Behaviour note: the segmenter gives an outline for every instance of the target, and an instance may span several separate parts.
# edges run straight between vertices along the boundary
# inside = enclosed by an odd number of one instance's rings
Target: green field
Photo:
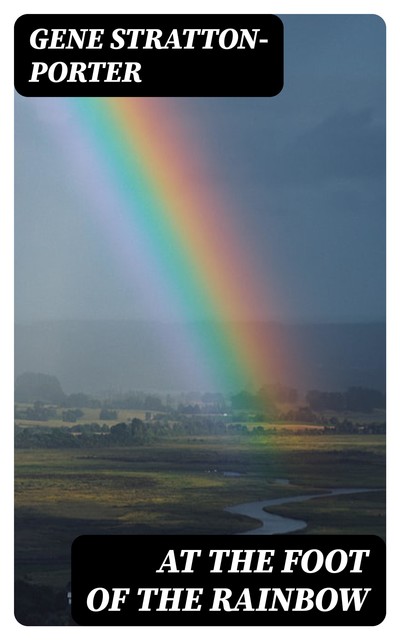
[[[182,437],[151,445],[108,449],[17,450],[15,459],[16,577],[26,582],[62,589],[69,580],[69,555],[71,542],[81,534],[232,534],[256,527],[257,521],[225,512],[224,507],[251,501],[316,492],[335,487],[385,488],[385,438],[381,435],[321,435],[310,432],[306,435],[290,435],[277,432],[252,439],[244,436]],[[273,512],[307,520],[309,528],[301,533],[371,533],[385,537],[385,508],[384,491],[373,493],[335,497],[276,507]],[[240,472],[239,477],[225,477],[224,472]],[[279,484],[283,478],[289,484]]]

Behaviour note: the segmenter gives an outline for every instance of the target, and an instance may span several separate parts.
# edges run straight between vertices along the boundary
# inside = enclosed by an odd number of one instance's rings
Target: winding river
[[[301,502],[317,498],[324,498],[332,496],[347,494],[353,494],[379,491],[383,489],[352,488],[344,489],[333,489],[323,493],[295,496],[245,503],[225,508],[225,511],[235,514],[244,515],[255,519],[261,523],[258,528],[243,532],[236,535],[268,535],[288,533],[300,530],[306,528],[307,523],[302,520],[284,517],[270,513],[264,510],[265,508],[284,504]]]

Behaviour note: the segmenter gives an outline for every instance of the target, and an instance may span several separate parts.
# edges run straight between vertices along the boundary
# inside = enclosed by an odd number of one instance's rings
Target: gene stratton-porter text
[[[254,49],[257,44],[268,44],[268,38],[261,38],[260,29],[234,28],[219,29],[215,28],[184,28],[165,31],[157,28],[116,28],[108,35],[104,29],[38,28],[30,35],[30,46],[36,50],[107,50],[114,51],[123,49],[128,50],[191,50],[195,49],[210,50],[217,48],[224,50],[239,49],[237,50]],[[42,61],[32,61],[32,74],[28,82],[37,83],[43,77],[53,83],[68,82],[92,83],[141,82],[141,70],[142,66],[139,62],[125,61],[75,61],[67,62],[61,60],[50,63]]]

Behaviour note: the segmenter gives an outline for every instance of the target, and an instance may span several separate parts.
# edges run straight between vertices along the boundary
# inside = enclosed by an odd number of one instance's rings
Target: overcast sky
[[[215,179],[235,202],[240,215],[237,223],[266,273],[273,273],[273,282],[283,303],[281,321],[371,321],[385,318],[385,29],[383,21],[373,16],[302,16],[282,17],[285,28],[285,88],[276,98],[178,99],[178,107],[187,123],[202,132],[206,152],[211,156]],[[16,322],[69,318],[146,318],[148,313],[133,289],[128,294],[113,264],[107,241],[87,213],[76,172],[67,165],[48,106],[41,117],[40,99],[16,97],[16,158],[15,257]],[[152,319],[169,320],[155,305]]]

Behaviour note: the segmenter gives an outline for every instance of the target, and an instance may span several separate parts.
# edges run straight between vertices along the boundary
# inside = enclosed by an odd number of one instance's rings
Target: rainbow
[[[62,101],[62,108],[69,112],[64,141],[76,170],[87,185],[87,195],[105,234],[130,277],[140,281],[147,296],[173,306],[184,323],[191,326],[186,344],[191,343],[191,359],[207,374],[211,388],[221,390],[259,389],[263,384],[279,379],[280,360],[285,358],[280,348],[273,350],[249,318],[265,317],[265,313],[275,313],[277,304],[268,288],[271,274],[266,274],[258,267],[235,224],[230,195],[214,182],[210,160],[204,155],[204,146],[194,132],[185,127],[175,101],[171,99],[103,98],[88,99],[76,98]],[[212,321],[198,324],[198,318]]]

